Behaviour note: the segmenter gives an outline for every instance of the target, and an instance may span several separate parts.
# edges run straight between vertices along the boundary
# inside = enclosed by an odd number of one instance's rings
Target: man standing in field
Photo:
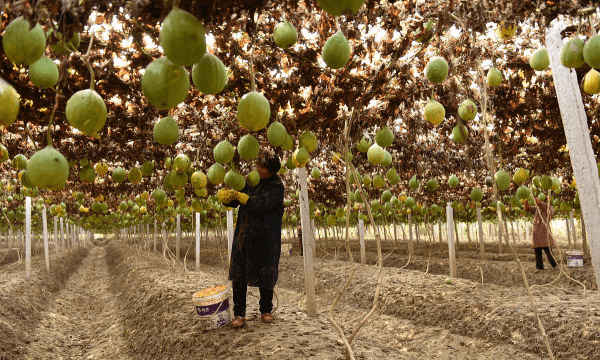
[[[536,272],[544,270],[542,255],[543,250],[553,268],[556,268],[556,262],[550,251],[550,247],[556,246],[555,241],[549,230],[549,223],[555,213],[550,205],[543,202],[539,198],[535,197],[535,199],[537,206],[533,207],[526,200],[524,203],[524,209],[529,212],[535,215],[533,225],[533,242],[532,246],[534,249],[536,256]]]
[[[246,324],[246,305],[247,285],[259,287],[260,295],[259,303],[262,322],[269,323],[273,321],[272,311],[273,307],[273,290],[278,278],[278,268],[281,251],[281,239],[282,219],[284,212],[284,186],[282,180],[277,174],[281,166],[278,156],[265,153],[258,161],[256,170],[260,173],[260,182],[254,187],[246,185],[241,192],[230,190],[220,189],[217,195],[220,201],[227,206],[239,208],[232,248],[229,277],[232,281],[234,306],[233,310],[235,318],[230,326],[238,329]]]

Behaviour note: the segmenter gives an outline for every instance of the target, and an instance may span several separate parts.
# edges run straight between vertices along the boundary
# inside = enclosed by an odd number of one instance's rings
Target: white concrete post
[[[25,240],[25,250],[26,272],[26,280],[28,283],[31,279],[31,197],[27,196],[25,205],[26,209],[26,213]]]
[[[592,262],[595,272],[598,291],[600,291],[600,181],[594,153],[591,142],[587,118],[581,95],[581,92],[575,71],[564,67],[560,62],[560,52],[564,43],[560,33],[565,24],[554,19],[551,28],[546,31],[546,44],[549,54],[553,77],[568,147],[574,174],[577,180],[582,213],[586,220],[586,229],[589,236]]]
[[[60,240],[61,246],[64,250],[65,247],[64,236],[65,238],[64,229],[63,217],[60,217]]]
[[[576,245],[577,243],[577,233],[576,228],[574,222],[573,214],[573,210],[571,210],[569,216],[570,214],[570,224],[572,237],[573,241],[573,245]]]
[[[48,272],[50,271],[49,255],[48,242],[48,234],[47,221],[47,217],[46,206],[44,205],[42,209],[42,213],[43,233],[43,242],[45,258],[46,267]]]
[[[360,248],[361,260],[361,264],[365,265],[366,263],[366,259],[365,238],[365,234],[364,221],[361,219],[359,219],[358,227],[359,233]]]
[[[228,254],[229,262],[231,262],[231,257],[233,240],[234,236],[233,215],[233,210],[230,210],[226,211],[227,220],[228,242]],[[199,236],[198,234],[198,238],[199,240]]]
[[[176,258],[179,259],[180,257],[180,252],[181,236],[181,232],[180,221],[181,215],[179,214],[177,214],[177,227],[176,246]]]
[[[456,278],[457,274],[456,261],[455,256],[454,233],[454,228],[453,209],[451,206],[450,202],[447,203],[446,213],[447,217],[448,237],[449,257],[450,277]]]
[[[300,189],[300,210],[302,230],[304,264],[306,287],[307,299],[306,303],[308,316],[313,317],[317,317],[317,312],[315,286],[315,281],[313,265],[313,250],[310,244],[310,238],[311,232],[310,227],[309,204],[307,181],[307,171],[305,167],[297,168],[298,181]]]
[[[195,251],[196,257],[196,270],[199,271],[200,267],[200,213],[196,211],[196,253]],[[155,246],[156,244],[156,236],[155,237]],[[155,248],[156,250],[156,245]],[[155,234],[156,235],[156,231]]]
[[[479,234],[480,254],[480,259],[483,260],[485,259],[484,235],[483,230],[481,208],[477,206],[477,214],[478,228]]]
[[[153,244],[153,251],[156,252],[157,234],[157,222],[155,219],[154,224],[154,225]]]

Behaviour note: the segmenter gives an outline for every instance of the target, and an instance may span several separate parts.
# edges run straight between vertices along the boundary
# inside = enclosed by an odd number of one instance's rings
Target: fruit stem
[[[255,33],[253,33],[250,49],[250,63],[251,83],[251,91],[255,91],[256,90],[255,77],[253,66],[253,52],[255,39],[256,37]]]
[[[588,18],[590,25],[592,36],[596,36],[597,33],[592,19],[592,15],[589,15]]]
[[[339,17],[335,17],[336,28],[339,33],[341,30],[340,24],[339,21]]]
[[[429,100],[434,100],[434,96],[435,88],[432,88],[431,99]]]
[[[86,54],[82,56],[82,60],[83,60],[90,73],[90,89],[94,91],[94,87],[95,75],[93,69],[89,61],[89,57],[91,50],[94,38],[95,33],[93,32],[91,33],[89,45]]]
[[[54,107],[51,113],[48,126],[47,135],[47,146],[53,146],[51,135],[52,127],[56,111],[59,105],[60,98],[60,94],[58,90],[58,85],[57,83],[56,89],[55,102]],[[60,82],[60,78],[58,82],[59,84]]]

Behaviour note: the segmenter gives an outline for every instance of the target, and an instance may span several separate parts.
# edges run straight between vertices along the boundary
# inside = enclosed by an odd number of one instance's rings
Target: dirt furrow
[[[109,289],[110,278],[105,260],[104,250],[100,248],[93,248],[75,273],[69,278],[64,288],[59,291],[46,312],[33,335],[28,351],[27,359],[123,359],[122,350],[125,343],[122,338],[123,334],[118,308],[115,304],[114,296]]]

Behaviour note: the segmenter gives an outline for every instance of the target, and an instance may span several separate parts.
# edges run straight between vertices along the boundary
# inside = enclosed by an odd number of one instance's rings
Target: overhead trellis
[[[334,19],[319,9],[315,1],[179,1],[177,5],[201,19],[215,42],[208,47],[229,69],[229,80],[222,94],[205,96],[192,87],[185,103],[173,111],[181,130],[179,144],[167,147],[156,144],[151,136],[154,123],[168,113],[149,105],[142,93],[140,82],[144,67],[162,54],[156,46],[161,22],[173,6],[170,1],[20,1],[2,2],[1,31],[19,15],[65,33],[81,32],[80,53],[87,51],[92,23],[99,26],[89,58],[96,76],[96,89],[108,106],[108,119],[97,140],[73,131],[64,118],[65,101],[75,92],[89,87],[89,72],[79,55],[51,57],[61,60],[60,100],[52,138],[56,148],[69,159],[84,159],[129,168],[154,159],[157,171],[151,180],[146,179],[139,185],[113,183],[109,178],[88,185],[78,180],[78,167],[72,168],[67,189],[92,195],[113,193],[135,194],[161,186],[165,158],[185,151],[204,172],[214,161],[211,149],[226,136],[233,144],[246,133],[236,122],[236,103],[250,89],[249,48],[254,36],[254,67],[257,87],[271,103],[271,119],[281,121],[295,138],[304,130],[314,131],[320,144],[310,163],[324,168],[324,179],[312,181],[315,201],[344,204],[343,193],[339,192],[342,168],[331,164],[331,153],[342,149],[338,146],[346,117],[359,108],[350,135],[355,142],[365,135],[372,137],[380,126],[387,125],[394,129],[395,141],[389,150],[402,180],[395,191],[407,191],[408,178],[415,175],[424,180],[435,176],[442,185],[455,172],[467,186],[459,193],[445,185],[435,193],[421,192],[422,201],[434,202],[459,195],[466,198],[472,185],[483,184],[486,172],[482,126],[477,120],[468,123],[470,137],[466,144],[455,144],[450,137],[459,103],[469,97],[479,105],[481,95],[475,85],[478,66],[494,64],[503,71],[504,84],[490,91],[492,146],[509,173],[522,166],[536,173],[571,177],[571,166],[550,71],[536,73],[529,65],[529,54],[542,45],[546,25],[559,16],[572,24],[562,35],[571,36],[582,19],[581,33],[592,33],[580,11],[595,4],[591,1],[368,1],[356,16],[340,19],[341,28],[349,40],[352,50],[350,63],[340,70],[329,70],[319,57],[325,40],[337,30]],[[28,157],[45,142],[46,126],[55,101],[54,90],[40,90],[29,83],[26,69],[18,69],[4,56],[0,55],[0,76],[12,84],[23,99],[18,121],[3,132],[0,142],[8,148],[11,157],[21,152]],[[428,59],[437,54],[449,60],[450,78],[435,88],[435,98],[446,107],[446,122],[434,127],[423,119],[422,110],[432,94],[432,87],[423,74]],[[274,27],[285,16],[300,32],[299,44],[285,51],[276,47],[271,36]],[[584,99],[595,151],[600,148],[599,97],[585,95]],[[500,21],[522,24],[513,39],[502,41],[488,35]],[[368,164],[365,154],[357,154],[360,172],[385,175],[386,169]],[[434,25],[431,39],[423,44],[416,41],[415,31],[431,20]],[[8,163],[0,165],[2,179],[15,178],[17,173]],[[264,147],[268,146],[265,130],[256,136]],[[242,169],[247,170],[253,165],[235,158]],[[50,194],[57,199],[66,198],[66,191]],[[588,69],[584,67],[577,70],[580,79]],[[278,151],[284,159],[292,154]],[[119,199],[106,199],[114,206]]]

